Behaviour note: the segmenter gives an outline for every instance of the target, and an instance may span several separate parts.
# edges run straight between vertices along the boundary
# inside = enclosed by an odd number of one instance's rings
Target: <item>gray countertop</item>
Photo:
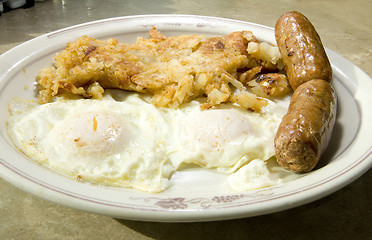
[[[372,171],[370,170],[357,180],[340,190],[326,197],[303,206],[272,214],[242,219],[200,223],[155,223],[124,220],[88,213],[62,206],[23,192],[0,178],[0,239],[7,239],[212,239],[372,239]],[[0,54],[23,42],[45,33],[69,26],[89,21],[111,17],[144,14],[188,14],[213,16],[231,18],[273,26],[280,15],[290,10],[298,10],[305,14],[314,24],[323,40],[324,45],[348,59],[372,77],[372,1],[359,0],[307,1],[285,0],[274,1],[264,0],[208,0],[204,1],[184,0],[145,1],[141,0],[126,1],[112,0],[101,1],[85,0],[78,1],[68,0],[47,0],[37,1],[34,7],[26,9],[18,9],[4,13],[0,18]]]

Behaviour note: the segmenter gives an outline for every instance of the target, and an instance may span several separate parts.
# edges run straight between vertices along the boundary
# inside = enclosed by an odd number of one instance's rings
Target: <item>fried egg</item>
[[[15,145],[29,158],[56,171],[80,180],[123,187],[129,187],[148,192],[161,192],[169,187],[172,174],[182,166],[189,164],[195,164],[230,175],[228,182],[232,189],[239,191],[254,189],[276,184],[274,180],[267,180],[269,175],[265,162],[275,154],[273,140],[282,117],[285,113],[285,108],[273,102],[261,113],[248,111],[238,106],[223,104],[210,110],[201,110],[199,101],[193,101],[176,109],[155,107],[145,95],[114,90],[108,90],[102,99],[69,99],[62,96],[58,97],[52,102],[40,105],[35,102],[14,98],[9,105],[10,116],[7,122],[8,133]]]
[[[116,101],[108,94],[103,100],[66,100],[60,97],[54,102],[42,105],[32,102],[26,102],[20,99],[14,99],[10,104],[11,116],[8,122],[9,133],[18,148],[34,160],[55,170],[84,180],[121,186],[126,186],[149,192],[158,192],[166,189],[171,172],[175,169],[171,162],[164,154],[167,129],[164,120],[159,112],[154,106],[146,103],[135,95],[127,96],[126,101],[120,102]]]
[[[195,163],[203,167],[210,168],[216,168],[219,172],[229,173],[233,172],[245,164],[254,159],[260,159],[265,160],[274,155],[274,149],[273,140],[282,116],[282,112],[273,110],[268,113],[255,113],[244,109],[240,107],[234,107],[230,105],[221,104],[218,108],[207,110],[200,110],[199,102],[194,102],[179,111],[174,111],[178,116],[170,118],[178,120],[174,124],[175,133],[175,137],[180,145],[173,150],[176,153],[171,157],[176,161],[184,163]]]

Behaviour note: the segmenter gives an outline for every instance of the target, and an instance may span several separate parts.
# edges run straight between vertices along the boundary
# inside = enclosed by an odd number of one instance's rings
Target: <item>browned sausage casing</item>
[[[329,142],[336,115],[336,96],[331,84],[323,80],[315,79],[307,82],[299,86],[295,91],[292,97],[287,114],[283,118],[277,132],[275,139],[275,148],[277,161],[284,169],[299,173],[303,173],[311,171],[317,164],[321,155],[325,150]]]
[[[291,11],[282,15],[277,21],[275,28],[275,36],[283,61],[290,85],[294,90],[304,82],[314,79],[322,79],[331,82],[332,78],[332,69],[319,36],[314,27],[306,17],[300,13],[295,11]]]

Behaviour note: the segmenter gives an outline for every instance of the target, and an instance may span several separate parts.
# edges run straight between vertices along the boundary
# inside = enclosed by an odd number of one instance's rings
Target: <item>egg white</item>
[[[217,108],[205,111],[201,110],[198,103],[194,102],[180,111],[176,112],[179,116],[170,119],[177,119],[175,130],[176,138],[181,146],[174,150],[175,154],[171,157],[179,162],[190,163],[195,163],[207,168],[217,168],[220,172],[230,173],[253,159],[260,159],[265,160],[274,155],[274,149],[273,140],[282,116],[282,114],[274,111],[270,113],[256,113],[248,111],[239,107],[234,107],[230,105],[222,105]]]
[[[228,174],[233,174],[228,182],[234,190],[243,191],[275,184],[275,181],[268,182],[265,162],[274,155],[273,140],[281,119],[286,109],[271,101],[264,113],[254,113],[237,106],[224,104],[209,110],[201,110],[199,101],[194,101],[177,109],[159,108],[152,105],[145,95],[114,90],[107,90],[102,100],[57,98],[53,102],[41,105],[34,102],[15,98],[9,104],[10,116],[7,123],[9,135],[17,147],[29,157],[37,162],[57,171],[86,181],[133,188],[149,192],[160,192],[168,188],[172,174],[183,164],[196,164]],[[261,178],[241,177],[245,174],[252,176],[261,175]],[[254,164],[257,159],[261,164]],[[251,167],[246,167],[252,162]]]
[[[167,131],[164,119],[154,106],[145,102],[136,95],[126,96],[126,101],[120,102],[114,100],[108,93],[102,100],[89,100],[85,99],[73,100],[67,100],[63,98],[59,98],[55,101],[47,104],[39,105],[37,103],[16,99],[11,102],[10,107],[11,116],[8,121],[8,132],[18,148],[31,158],[55,170],[84,180],[130,187],[150,192],[159,192],[167,188],[170,173],[175,169],[168,157],[164,154]]]

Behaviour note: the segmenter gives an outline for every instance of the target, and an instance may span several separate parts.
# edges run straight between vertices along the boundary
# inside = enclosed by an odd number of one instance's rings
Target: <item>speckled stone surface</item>
[[[153,239],[339,239],[372,239],[372,190],[372,171],[370,170],[357,180],[344,188],[322,199],[306,205],[274,214],[243,219],[201,223],[150,223],[116,219],[75,210],[47,201],[26,193],[0,179],[0,239]],[[126,1],[112,0],[101,1],[85,0],[78,1],[68,0],[47,0],[38,2],[34,7],[27,9],[17,9],[3,14],[0,18],[0,54],[21,43],[42,34],[65,27],[93,20],[118,16],[161,13],[168,14],[188,14],[224,17],[248,21],[270,26],[274,26],[277,18],[283,13],[290,10],[298,10],[305,14],[314,24],[323,40],[324,45],[348,59],[372,77],[372,1],[358,0],[311,1],[281,0],[276,1],[262,0],[207,0],[203,1],[185,0],[155,0],[151,1],[139,0]]]

